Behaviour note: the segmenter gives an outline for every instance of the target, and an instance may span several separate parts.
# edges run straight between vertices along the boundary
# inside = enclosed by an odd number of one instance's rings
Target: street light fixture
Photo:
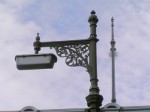
[[[98,19],[94,10],[93,12],[92,10],[91,15],[88,20],[88,21],[90,24],[90,36],[88,39],[78,40],[62,41],[44,42],[40,42],[40,37],[38,32],[36,39],[36,40],[33,45],[34,45],[35,54],[38,54],[41,48],[44,47],[54,48],[58,56],[62,57],[66,57],[66,61],[65,61],[67,65],[73,67],[80,66],[86,68],[87,72],[89,73],[90,77],[91,86],[89,90],[90,93],[89,94],[86,98],[88,107],[89,107],[89,112],[98,112],[100,111],[100,107],[102,104],[103,99],[102,95],[99,94],[98,80],[97,75],[97,57],[96,48],[96,44],[98,41],[97,37],[96,30]],[[34,66],[36,66],[36,62],[34,62]],[[29,66],[29,69],[32,65],[33,64],[27,66]],[[21,57],[22,59],[22,56]],[[32,58],[33,60],[33,57]],[[38,70],[38,67],[37,68]]]
[[[53,68],[54,64],[57,60],[57,57],[53,54],[33,54],[35,55],[31,54],[33,55],[17,55],[15,58],[17,67],[19,70],[23,70],[38,69],[44,69]]]

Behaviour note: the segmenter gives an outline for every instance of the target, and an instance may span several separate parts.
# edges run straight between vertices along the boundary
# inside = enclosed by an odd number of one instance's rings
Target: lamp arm
[[[85,39],[81,40],[77,40],[61,41],[46,42],[42,42],[38,41],[34,42],[34,45],[35,53],[38,53],[41,48],[43,47],[47,47],[54,48],[58,56],[62,57],[66,57],[66,60],[65,61],[67,65],[73,67],[78,66],[85,67],[89,72],[89,45],[90,39]]]

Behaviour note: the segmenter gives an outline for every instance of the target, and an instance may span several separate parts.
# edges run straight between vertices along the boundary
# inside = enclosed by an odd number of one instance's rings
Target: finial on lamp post
[[[41,47],[40,44],[40,38],[39,33],[37,33],[36,40],[34,43],[34,46],[35,54],[39,54],[37,53],[39,52],[41,48],[39,47]]]
[[[37,33],[37,35],[36,39],[39,40],[40,40],[39,33]]]
[[[96,14],[94,10],[93,11],[92,9],[91,14]]]
[[[91,16],[89,17],[88,22],[94,22],[96,24],[98,21],[98,19],[96,15],[95,16],[96,13],[93,9],[91,12]]]
[[[93,9],[93,11],[91,11],[91,15],[88,20],[88,21],[90,24],[90,38],[93,38],[91,39],[96,38],[97,34],[96,36],[96,29],[97,25],[96,25],[98,21],[98,19],[96,15],[96,13]]]

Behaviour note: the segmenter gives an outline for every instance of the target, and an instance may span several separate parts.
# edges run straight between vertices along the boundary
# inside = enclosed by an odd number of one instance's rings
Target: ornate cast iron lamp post
[[[96,29],[98,20],[97,16],[95,15],[95,11],[93,11],[92,10],[91,15],[88,20],[88,21],[90,24],[90,37],[87,39],[80,40],[62,41],[44,42],[40,42],[39,32],[37,35],[35,43],[34,41],[34,46],[35,54],[39,54],[38,53],[42,47],[48,47],[53,48],[55,49],[58,56],[62,57],[66,57],[66,61],[65,59],[67,65],[72,67],[77,66],[81,66],[86,68],[90,76],[91,88],[90,86],[89,92],[90,92],[88,96],[86,98],[88,107],[90,112],[99,112],[100,108],[99,108],[102,104],[103,97],[99,94],[98,80],[97,75],[97,57],[96,48],[96,44],[98,41],[96,33]]]

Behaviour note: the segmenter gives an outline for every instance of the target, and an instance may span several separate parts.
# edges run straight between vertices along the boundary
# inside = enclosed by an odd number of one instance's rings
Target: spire
[[[110,36],[112,36],[110,44],[111,44],[111,50],[110,48],[111,52],[112,64],[112,98],[111,102],[114,103],[116,103],[116,98],[115,85],[115,60],[116,52],[115,43],[116,43],[114,39],[114,20],[112,16],[111,23],[112,35]]]

